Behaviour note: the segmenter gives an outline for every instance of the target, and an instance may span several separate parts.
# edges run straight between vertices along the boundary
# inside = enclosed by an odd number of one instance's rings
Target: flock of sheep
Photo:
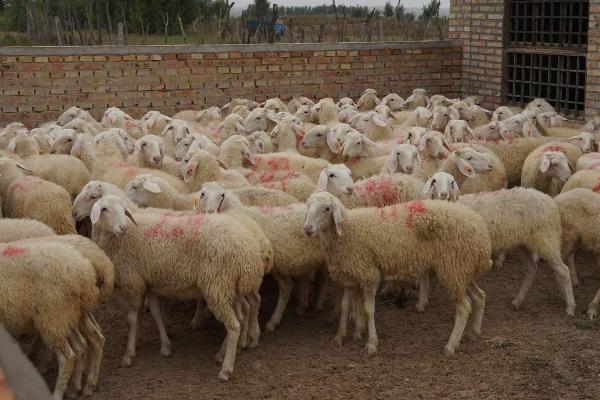
[[[262,103],[236,98],[224,107],[182,111],[171,117],[152,110],[137,121],[118,108],[108,108],[99,123],[84,109],[70,107],[55,121],[30,130],[20,123],[11,123],[0,131],[0,197],[4,219],[0,219],[0,321],[13,336],[33,335],[32,357],[50,350],[60,365],[53,398],[91,394],[98,383],[104,338],[93,311],[117,293],[123,299],[129,333],[122,366],[130,366],[136,354],[140,311],[147,306],[159,330],[162,356],[171,355],[171,344],[163,322],[165,300],[198,300],[191,328],[197,328],[211,314],[226,327],[227,335],[216,357],[223,365],[218,377],[225,382],[231,377],[237,350],[259,345],[260,286],[266,274],[271,274],[279,288],[277,303],[265,329],[272,332],[280,323],[296,282],[299,313],[307,309],[312,289],[315,309],[323,309],[331,279],[335,285],[334,315],[340,318],[335,342],[340,346],[347,335],[348,322],[353,320],[356,340],[366,335],[368,354],[376,353],[378,344],[374,315],[378,289],[393,293],[408,286],[418,289],[417,311],[427,306],[430,276],[436,276],[456,307],[455,323],[444,351],[449,354],[456,352],[471,315],[470,335],[480,336],[486,298],[476,280],[492,267],[501,268],[506,252],[519,251],[528,270],[513,304],[516,309],[523,303],[541,259],[554,271],[568,316],[575,313],[573,287],[578,284],[573,255],[578,248],[599,253],[600,183],[600,155],[597,151],[598,118],[581,126],[562,117],[545,101],[537,98],[523,109],[502,106],[491,112],[477,105],[477,98],[451,99],[416,88],[406,100],[393,93],[379,99],[375,90],[367,89],[356,103],[351,98],[311,100],[301,96],[286,103],[275,97]],[[588,307],[588,318],[596,318],[600,290]]]

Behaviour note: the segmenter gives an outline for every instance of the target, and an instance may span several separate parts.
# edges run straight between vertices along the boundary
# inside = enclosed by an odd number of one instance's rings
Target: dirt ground
[[[453,324],[454,308],[447,300],[444,289],[434,283],[429,305],[423,315],[413,310],[415,299],[408,300],[403,308],[389,302],[377,301],[376,318],[379,340],[379,353],[372,357],[367,356],[364,345],[349,338],[341,349],[332,343],[336,327],[327,322],[331,306],[323,313],[310,312],[302,317],[294,315],[294,306],[288,307],[280,328],[273,333],[263,334],[259,348],[244,351],[237,356],[233,378],[226,384],[217,380],[219,368],[213,360],[225,332],[217,322],[211,321],[201,330],[192,333],[186,328],[193,315],[193,306],[171,305],[169,330],[174,354],[169,358],[160,357],[158,333],[148,313],[144,316],[142,337],[138,343],[137,357],[130,368],[120,368],[119,363],[125,349],[126,331],[125,315],[115,301],[104,307],[96,315],[106,337],[106,344],[100,384],[92,400],[127,399],[376,399],[593,399],[600,399],[600,349],[597,345],[600,333],[600,323],[587,321],[583,315],[589,302],[600,285],[600,274],[590,257],[584,255],[576,258],[581,283],[575,292],[578,308],[576,318],[569,318],[564,314],[565,305],[559,298],[553,275],[542,264],[522,311],[514,311],[509,303],[516,294],[524,272],[520,260],[510,256],[502,270],[489,272],[480,283],[487,295],[487,305],[483,327],[483,337],[474,343],[464,339],[460,351],[453,357],[445,357],[442,351]],[[264,286],[261,319],[264,325],[274,306],[275,287],[271,282]]]

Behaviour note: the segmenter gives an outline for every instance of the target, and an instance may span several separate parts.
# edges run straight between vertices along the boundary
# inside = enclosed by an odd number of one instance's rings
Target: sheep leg
[[[538,266],[535,255],[532,253],[530,253],[525,257],[527,265],[527,270],[521,286],[517,295],[513,301],[512,304],[513,307],[518,310],[521,306],[533,282],[537,272]]]
[[[430,288],[430,275],[428,271],[424,273],[419,277],[418,290],[419,288],[418,296],[418,300],[416,306],[416,310],[419,312],[424,312],[424,308],[428,303],[428,295]]]
[[[158,328],[161,346],[160,354],[165,357],[168,357],[172,354],[171,345],[163,320],[163,315],[162,311],[158,297],[151,295],[147,295],[147,303],[149,307],[152,316]]]
[[[321,277],[316,299],[315,310],[319,311],[323,310],[326,299],[327,294],[327,290],[329,286],[329,281],[330,279],[328,271],[326,268],[321,268],[319,271]]]
[[[377,352],[378,344],[378,338],[376,333],[376,329],[374,316],[375,310],[375,300],[377,289],[376,287],[369,287],[365,288],[362,288],[362,292],[363,308],[367,318],[368,332],[368,336],[366,348],[369,355],[375,354]]]
[[[573,287],[578,287],[579,283],[575,266],[574,259],[574,252],[572,252],[566,259],[567,264],[570,272]]]
[[[88,313],[80,324],[81,331],[88,343],[89,349],[88,376],[87,374],[86,384],[83,389],[83,395],[87,396],[91,396],[97,385],[99,376],[101,363],[103,355],[103,350],[105,339],[101,331],[93,319],[92,315]]]
[[[500,270],[503,266],[505,259],[505,254],[506,253],[502,252],[494,256],[493,262],[493,266],[496,270]]]
[[[259,313],[261,301],[261,297],[257,289],[248,295],[247,297],[250,304],[250,321],[251,325],[249,332],[249,337],[250,341],[249,346],[251,348],[257,347],[261,333],[260,329],[259,320]]]
[[[135,304],[131,304],[127,314],[128,334],[126,349],[126,351],[121,362],[121,367],[127,367],[131,366],[133,358],[135,357],[136,352],[137,326],[138,328],[139,312],[142,305],[140,300]]]
[[[553,270],[555,271],[555,275],[560,289],[567,303],[566,310],[566,314],[573,317],[576,307],[573,291],[573,287],[571,279],[571,275],[567,266],[563,263],[559,254],[554,254],[545,259]]]
[[[586,314],[587,316],[590,320],[594,320],[597,316],[597,311],[598,305],[600,302],[600,289],[599,289],[593,299],[591,303],[589,304],[588,309]]]
[[[194,316],[192,320],[189,325],[189,329],[192,331],[198,330],[201,326],[203,322],[207,319],[210,312],[206,307],[206,303],[202,297],[197,299],[197,304]]]
[[[344,292],[344,287],[343,285],[338,283],[336,286],[335,300],[333,309],[332,313],[330,317],[330,323],[334,323],[339,316],[340,314],[340,307]]]
[[[249,305],[242,296],[238,296],[238,300],[234,303],[234,309],[236,313],[236,317],[241,324],[241,328],[240,337],[238,343],[240,349],[244,349],[248,347],[248,331],[249,309]]]
[[[76,397],[82,388],[82,378],[86,360],[87,344],[85,340],[77,329],[74,329],[71,333],[68,338],[69,343],[75,354],[75,366],[67,389],[65,393],[67,397]]]
[[[349,311],[349,307],[351,294],[351,288],[344,286],[343,296],[342,297],[340,307],[340,312],[338,330],[337,334],[334,339],[334,343],[341,347],[343,343],[343,339],[347,336],[347,327]]]
[[[467,321],[472,309],[471,300],[465,294],[460,301],[456,302],[456,310],[455,321],[453,329],[451,334],[449,340],[444,349],[444,353],[447,355],[453,355],[458,347],[460,343]]]
[[[475,283],[473,283],[467,287],[467,292],[472,303],[473,308],[472,325],[472,339],[478,338],[481,334],[483,317],[484,315],[486,296],[485,292],[478,287]]]
[[[309,306],[309,299],[310,285],[314,280],[314,274],[308,274],[301,276],[298,280],[298,284],[297,303],[295,311],[297,315],[301,316],[305,314],[306,310]]]
[[[292,290],[293,284],[291,277],[274,273],[272,274],[278,285],[279,289],[279,294],[276,306],[274,311],[269,321],[266,326],[266,331],[272,331],[280,324],[281,320],[289,299]]]
[[[366,323],[367,317],[364,311],[364,298],[362,290],[358,287],[352,289],[353,308],[355,320],[355,329],[354,340],[362,340],[363,335],[366,330]]]
[[[58,373],[55,388],[53,394],[53,400],[62,400],[74,368],[75,367],[76,357],[74,352],[71,348],[66,338],[65,337],[60,345],[56,347],[55,352],[58,362]]]
[[[222,381],[228,381],[233,371],[233,370],[241,328],[239,320],[236,317],[236,313],[232,305],[225,305],[219,304],[218,300],[210,298],[206,299],[217,320],[223,323],[227,331],[225,355],[224,355],[222,368],[219,374],[219,379]]]

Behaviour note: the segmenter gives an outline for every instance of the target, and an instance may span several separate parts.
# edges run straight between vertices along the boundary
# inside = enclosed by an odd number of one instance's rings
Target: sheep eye
[[[322,135],[323,134],[319,133],[315,136],[320,137],[322,137]]]
[[[325,210],[326,211],[328,212],[332,210],[331,209],[330,207],[326,207]]]
[[[204,193],[201,193],[200,196],[202,199],[204,197]]]
[[[92,200],[96,199],[99,197],[96,195],[91,195],[90,198]]]
[[[360,145],[362,143],[360,142],[356,142],[357,145]]]
[[[101,209],[102,212],[106,212],[107,211],[107,207],[106,209],[105,207]]]
[[[468,157],[467,160],[469,161],[473,160],[473,157]]]
[[[436,182],[435,178],[433,181],[432,179],[432,184],[435,184]]]
[[[68,140],[67,138],[67,142],[71,142],[72,140],[70,137]]]
[[[334,173],[330,174],[329,175],[330,178],[334,178],[336,176],[333,174]]]
[[[142,145],[140,146],[145,147],[146,145],[146,143],[142,143]]]
[[[222,193],[221,197],[224,198],[225,197],[225,193]]]
[[[188,143],[184,143],[184,147],[189,147],[190,144]]]

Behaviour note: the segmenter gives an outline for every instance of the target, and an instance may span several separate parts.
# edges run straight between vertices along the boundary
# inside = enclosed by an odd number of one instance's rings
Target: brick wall
[[[454,39],[460,39],[463,45],[463,64],[461,92],[463,96],[474,95],[481,95],[483,107],[496,107],[501,105],[502,95],[501,91],[503,67],[502,55],[503,45],[504,0],[451,0],[450,7],[449,38]]]
[[[32,126],[40,122],[54,119],[67,107],[75,105],[88,109],[97,117],[108,107],[117,106],[138,117],[152,108],[171,115],[178,110],[225,104],[233,97],[245,97],[260,101],[277,96],[287,99],[300,94],[313,98],[350,96],[356,98],[366,88],[371,87],[382,93],[396,92],[406,97],[414,87],[423,87],[432,93],[441,93],[454,98],[460,93],[461,47],[457,41],[425,41],[421,42],[370,43],[191,46],[105,46],[82,48],[35,47],[23,48],[0,48],[0,125],[12,121],[22,121]]]
[[[587,71],[586,78],[586,108],[585,112],[586,120],[600,114],[600,0],[590,0],[589,16],[588,39]]]

